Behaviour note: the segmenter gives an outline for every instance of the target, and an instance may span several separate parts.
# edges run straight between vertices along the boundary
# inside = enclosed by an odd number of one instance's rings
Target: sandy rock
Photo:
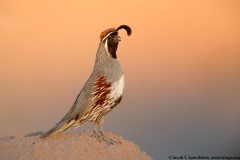
[[[107,132],[107,135],[114,140],[122,143],[111,145],[109,145],[103,142],[99,142],[93,137],[91,137],[92,133],[86,131],[78,133],[61,134],[45,139],[41,140],[37,134],[30,134],[26,136],[0,138],[0,159],[3,160],[152,160],[152,158],[145,153],[141,151],[139,147],[130,141],[126,140],[119,136],[115,135],[111,132]]]

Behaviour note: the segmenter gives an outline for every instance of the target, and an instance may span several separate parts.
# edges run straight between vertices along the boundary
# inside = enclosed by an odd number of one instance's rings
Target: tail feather
[[[67,122],[66,121],[64,122],[60,122],[57,124],[52,128],[48,131],[46,132],[42,135],[39,137],[42,139],[49,137],[62,132],[68,129],[74,124],[75,120],[71,120]]]

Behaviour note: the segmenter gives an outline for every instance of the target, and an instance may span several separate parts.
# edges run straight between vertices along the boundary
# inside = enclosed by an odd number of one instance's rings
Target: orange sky
[[[68,1],[50,0],[34,1],[24,0],[20,1],[12,0],[0,0],[0,7],[0,115],[1,136],[18,133],[26,133],[37,130],[46,130],[58,121],[70,107],[81,88],[91,73],[99,40],[99,35],[102,30],[111,27],[116,27],[121,24],[126,24],[132,27],[134,33],[129,38],[124,31],[119,31],[122,40],[118,50],[118,56],[126,73],[126,92],[123,104],[130,107],[114,112],[115,116],[126,111],[130,113],[139,110],[139,116],[146,112],[150,115],[161,114],[171,111],[174,116],[187,110],[195,115],[199,108],[191,109],[185,106],[185,108],[173,107],[181,104],[190,103],[198,104],[201,100],[208,102],[205,109],[213,113],[217,113],[216,117],[225,115],[229,118],[216,120],[232,124],[237,118],[229,115],[239,115],[240,76],[240,4],[238,0],[213,0],[193,1],[189,0],[139,1],[129,1],[125,0],[117,1],[78,1],[72,0]],[[156,106],[150,111],[146,109],[146,104]],[[167,102],[166,97],[172,99]],[[114,117],[110,118],[115,122]]]

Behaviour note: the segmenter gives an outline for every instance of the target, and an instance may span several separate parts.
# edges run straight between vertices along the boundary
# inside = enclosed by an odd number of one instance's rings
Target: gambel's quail
[[[123,95],[124,85],[124,74],[116,53],[119,41],[121,40],[117,33],[121,29],[125,29],[129,37],[131,35],[132,31],[130,27],[126,25],[122,25],[117,28],[110,28],[102,32],[100,36],[100,41],[96,55],[96,58],[93,71],[91,75],[80,92],[71,108],[61,121],[57,123],[54,127],[42,135],[41,138],[45,138],[56,134],[64,131],[72,127],[77,127],[82,124],[88,121],[93,122],[95,126],[94,136],[100,141],[104,141],[112,145],[114,141],[106,136],[103,131],[102,127],[104,119],[107,113],[111,111],[116,105],[120,103]]]

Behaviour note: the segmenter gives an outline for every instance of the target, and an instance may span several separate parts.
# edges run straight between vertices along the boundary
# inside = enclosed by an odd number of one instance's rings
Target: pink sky
[[[126,90],[123,103],[107,120],[110,126],[115,126],[117,131],[122,125],[116,117],[124,116],[128,119],[134,119],[138,122],[150,124],[154,121],[164,121],[170,125],[176,125],[176,120],[182,122],[200,120],[199,112],[205,115],[207,120],[213,119],[210,124],[223,125],[236,127],[239,120],[240,78],[240,4],[238,0],[208,1],[180,1],[176,0],[154,1],[129,1],[125,0],[119,1],[60,1],[54,0],[30,1],[0,0],[0,71],[1,75],[0,92],[0,123],[1,127],[0,136],[26,133],[37,130],[46,130],[52,126],[67,112],[84,83],[91,73],[99,40],[99,33],[108,27],[116,27],[122,24],[127,24],[133,28],[133,35],[129,38],[124,31],[119,31],[122,40],[118,50],[118,56],[125,70],[126,84]],[[176,119],[167,120],[166,112],[176,115]],[[178,118],[179,113],[187,115]],[[143,117],[149,120],[144,121]],[[182,117],[189,117],[189,120]],[[236,132],[230,129],[231,133]]]

